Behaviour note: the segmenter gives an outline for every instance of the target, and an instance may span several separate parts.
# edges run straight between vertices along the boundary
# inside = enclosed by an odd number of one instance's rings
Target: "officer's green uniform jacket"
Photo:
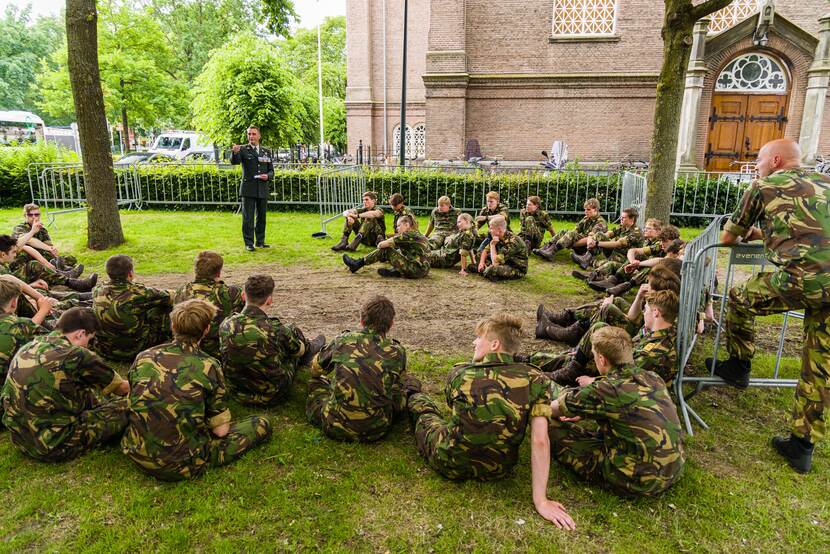
[[[160,343],[165,334],[169,332],[169,320],[165,322],[165,317],[172,308],[172,291],[157,289],[124,280],[111,280],[104,284],[99,284],[93,291],[93,311],[100,321],[102,328],[95,336],[95,350],[109,358],[124,360],[132,360],[138,352]]]
[[[124,380],[96,354],[85,348],[73,345],[60,332],[56,331],[47,335],[39,336],[21,348],[12,361],[2,393],[4,411],[3,422],[10,431],[11,441],[26,454],[37,459],[48,461],[56,461],[64,458],[63,446],[75,436],[75,427],[82,424],[82,413],[91,406],[90,397],[94,390],[103,389],[104,394],[113,393]]]
[[[277,317],[270,317],[259,307],[247,304],[242,312],[229,317],[222,322],[219,333],[223,368],[228,390],[242,402],[247,404],[268,405],[282,397],[290,386],[297,369],[297,361],[305,352],[306,346],[303,335],[292,326],[282,324]]]
[[[561,415],[568,417],[578,416],[596,422],[601,445],[594,455],[599,460],[601,476],[607,485],[621,493],[633,495],[652,495],[664,491],[680,478],[684,462],[684,453],[681,441],[681,428],[677,412],[663,379],[656,374],[633,365],[611,368],[607,374],[585,387],[564,390],[558,397]]]
[[[532,417],[550,418],[551,412],[551,383],[537,367],[515,362],[510,354],[502,353],[489,353],[479,362],[457,364],[447,376],[445,391],[446,403],[450,410],[449,417],[438,416],[436,404],[425,394],[413,394],[408,405],[416,425],[416,438],[420,451],[435,470],[450,479],[495,479],[508,475],[518,460],[520,446]]]
[[[122,451],[144,470],[160,478],[169,480],[192,477],[204,471],[208,464],[208,453],[212,429],[231,422],[231,413],[226,403],[223,373],[219,362],[194,345],[175,340],[141,352],[136,358],[129,372],[130,392],[129,399],[128,426],[121,443]]]
[[[212,279],[197,279],[193,282],[188,283],[177,289],[173,296],[173,305],[191,299],[201,299],[213,304],[217,309],[216,315],[211,323],[208,334],[200,341],[200,348],[211,356],[219,357],[219,327],[224,319],[242,310],[245,305],[240,287],[232,285],[227,285],[222,281],[216,281]]]
[[[240,146],[240,151],[231,155],[231,163],[235,165],[242,165],[242,178],[240,186],[240,197],[264,198],[268,197],[269,184],[274,180],[273,154],[269,149],[259,146],[259,152],[250,144]],[[268,180],[255,179],[254,175],[267,174]]]
[[[368,329],[356,332],[346,331],[334,339],[316,355],[312,363],[307,414],[312,423],[322,427],[324,433],[331,438],[348,441],[374,441],[383,437],[388,431],[395,416],[405,409],[405,401],[401,384],[406,368],[406,351],[399,342]]]

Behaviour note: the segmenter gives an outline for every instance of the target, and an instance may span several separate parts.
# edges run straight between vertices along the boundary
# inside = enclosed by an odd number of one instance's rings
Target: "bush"
[[[0,147],[0,205],[7,207],[20,207],[31,200],[27,169],[30,164],[40,162],[46,163],[64,161],[78,161],[75,152],[44,142],[40,142],[32,145],[7,147]]]

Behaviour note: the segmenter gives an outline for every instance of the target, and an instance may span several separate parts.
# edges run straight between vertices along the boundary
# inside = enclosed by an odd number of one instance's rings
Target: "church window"
[[[617,0],[554,0],[553,15],[553,36],[592,36],[613,35],[616,27],[616,8]]]
[[[787,74],[778,61],[769,56],[759,53],[749,53],[738,57],[731,61],[721,72],[716,82],[715,88],[716,92],[762,92],[776,94],[787,93]]]
[[[709,28],[709,33],[714,34],[719,33],[739,23],[752,15],[758,11],[758,0],[733,0],[729,5],[710,16],[711,20]]]

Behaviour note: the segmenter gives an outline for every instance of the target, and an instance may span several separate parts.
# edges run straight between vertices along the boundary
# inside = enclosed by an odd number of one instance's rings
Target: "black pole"
[[[400,127],[399,125],[400,139],[400,145],[399,158],[400,166],[403,170],[406,164],[406,159],[405,155],[406,149],[406,98],[407,76],[407,32],[408,10],[408,0],[404,0],[403,29],[402,75],[401,106]]]

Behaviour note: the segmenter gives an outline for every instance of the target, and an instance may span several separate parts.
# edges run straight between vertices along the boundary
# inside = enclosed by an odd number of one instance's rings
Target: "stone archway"
[[[754,161],[761,146],[771,140],[784,137],[787,123],[791,78],[785,63],[767,52],[751,51],[734,57],[720,71],[715,81],[710,110],[705,159],[706,171],[738,171],[742,163]]]

